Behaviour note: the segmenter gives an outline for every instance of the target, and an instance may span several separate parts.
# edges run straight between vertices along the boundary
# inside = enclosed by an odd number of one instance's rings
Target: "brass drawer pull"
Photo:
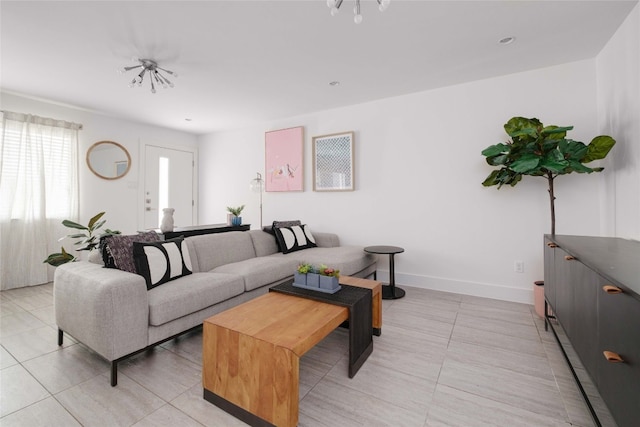
[[[547,243],[547,246],[551,248],[555,248],[559,246],[558,245],[552,242]]]
[[[575,260],[575,257],[568,255],[563,258],[567,261]]]
[[[616,286],[610,285],[606,285],[602,287],[604,291],[609,294],[618,294],[623,293],[623,290],[620,288]]]
[[[620,355],[614,352],[608,351],[604,351],[603,353],[605,358],[610,362],[615,363],[625,362],[624,361]]]

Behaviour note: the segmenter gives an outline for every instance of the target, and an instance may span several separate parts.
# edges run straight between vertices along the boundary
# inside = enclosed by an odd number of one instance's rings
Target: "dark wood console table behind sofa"
[[[199,235],[235,231],[248,231],[250,228],[250,224],[245,224],[238,226],[229,226],[226,224],[215,224],[211,225],[200,225],[176,228],[171,232],[164,233],[164,240],[182,236],[187,237]],[[163,234],[159,231],[158,229],[159,234]]]
[[[640,419],[640,242],[618,238],[546,235],[544,250],[544,282],[545,304],[545,328],[548,324],[554,333],[597,425],[610,425],[610,414],[591,398],[602,398],[619,427],[637,426]],[[582,385],[589,382],[593,384],[600,396],[588,391],[592,387]],[[551,307],[553,315],[548,312]]]

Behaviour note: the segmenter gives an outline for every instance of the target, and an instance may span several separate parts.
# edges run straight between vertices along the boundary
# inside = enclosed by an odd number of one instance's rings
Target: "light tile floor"
[[[589,427],[593,423],[551,332],[547,332],[531,306],[475,297],[404,287],[408,296],[399,300],[383,302],[383,334],[374,338],[374,351],[353,380],[347,376],[348,332],[340,328],[302,357],[300,378],[300,426],[574,426]],[[59,349],[53,307],[52,284],[0,292],[0,426],[236,426],[244,424],[203,400],[201,382],[202,332],[191,333],[123,362],[119,368],[118,387],[109,386],[109,364],[82,345],[65,336],[65,345]]]

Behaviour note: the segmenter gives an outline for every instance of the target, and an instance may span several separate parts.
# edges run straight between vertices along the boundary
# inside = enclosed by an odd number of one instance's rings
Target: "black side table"
[[[396,254],[404,252],[404,248],[393,246],[370,246],[364,248],[364,251],[373,254],[389,254],[389,266],[390,270],[389,277],[389,285],[382,285],[382,299],[398,299],[405,296],[405,292],[403,289],[395,287],[395,279],[394,256]]]

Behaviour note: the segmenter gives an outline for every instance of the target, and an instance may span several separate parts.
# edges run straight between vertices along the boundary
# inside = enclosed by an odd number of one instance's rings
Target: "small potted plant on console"
[[[242,223],[242,219],[240,215],[245,206],[246,205],[242,205],[238,207],[227,207],[227,211],[232,214],[231,225],[234,226],[240,226]]]

